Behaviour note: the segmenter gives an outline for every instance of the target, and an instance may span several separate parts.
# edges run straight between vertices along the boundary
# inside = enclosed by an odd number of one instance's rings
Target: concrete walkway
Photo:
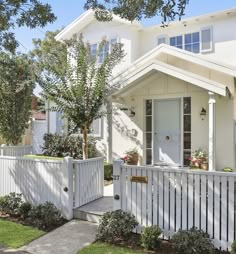
[[[28,252],[16,250],[12,249],[10,249],[0,246],[0,254],[8,254],[6,253],[13,254],[25,254]]]
[[[90,244],[95,241],[97,225],[93,223],[85,221],[72,220],[61,227],[51,232],[32,242],[28,245],[20,249],[32,254],[75,254],[86,246]]]

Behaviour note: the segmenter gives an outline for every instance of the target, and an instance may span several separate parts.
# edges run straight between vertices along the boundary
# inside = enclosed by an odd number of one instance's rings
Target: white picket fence
[[[67,219],[73,219],[74,203],[77,207],[92,201],[103,196],[103,169],[103,158],[97,158],[80,161],[73,161],[73,159],[68,157],[60,160],[54,160],[36,159],[17,157],[0,156],[0,196],[6,195],[12,192],[22,193],[25,200],[35,205],[43,203],[47,201],[54,203],[57,208],[61,210]]]
[[[100,158],[96,158],[85,160],[75,160],[74,162],[75,178],[75,207],[79,207],[99,198],[103,197],[104,191],[104,158],[102,157],[98,157]]]
[[[136,229],[139,234],[144,226],[159,225],[163,232],[163,237],[168,240],[176,232],[180,229],[189,229],[194,226],[207,232],[213,240],[216,247],[225,250],[231,250],[231,245],[235,237],[235,180],[236,174],[232,173],[197,171],[181,169],[158,168],[145,166],[146,167],[124,165],[121,161],[116,161],[114,165],[114,209],[121,209],[132,213],[137,219],[141,226]],[[139,182],[147,179],[147,183],[141,183]]]
[[[17,146],[9,146],[4,145],[0,146],[0,156],[9,156],[18,157],[22,157],[29,154],[32,154],[33,147],[31,145]]]

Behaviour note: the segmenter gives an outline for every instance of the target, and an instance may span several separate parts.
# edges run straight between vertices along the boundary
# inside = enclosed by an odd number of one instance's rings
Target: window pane
[[[184,166],[189,166],[190,164],[190,160],[189,159],[191,156],[191,152],[189,151],[184,151],[184,156],[183,154],[184,160]]]
[[[152,115],[152,100],[146,100],[146,115]]]
[[[148,165],[152,164],[152,150],[151,149],[147,149],[146,152],[146,164]]]
[[[211,30],[210,28],[208,29],[202,30],[201,33],[202,49],[202,50],[206,50],[211,49],[211,41],[212,43],[211,34]]]
[[[182,36],[177,36],[177,45],[182,45]]]
[[[152,148],[152,134],[150,133],[146,133],[146,148]]]
[[[195,43],[193,44],[193,48],[192,52],[195,53],[199,53],[200,51],[200,43]]]
[[[190,44],[186,45],[185,46],[185,50],[188,51],[192,52],[192,45]]]
[[[178,45],[180,46],[177,46],[177,48],[182,49],[182,45]]]
[[[184,149],[191,149],[191,133],[184,133]]]
[[[191,43],[191,34],[185,34],[185,44],[187,44]]]
[[[191,115],[184,115],[184,131],[186,131],[190,132],[191,130]]]
[[[193,33],[192,36],[192,42],[195,43],[200,41],[199,36],[199,32],[195,32],[197,33]]]
[[[176,45],[175,41],[175,37],[171,37],[170,40],[170,44],[171,46],[175,46]]]
[[[146,119],[146,132],[151,132],[152,130],[152,116],[147,116]]]
[[[184,100],[184,114],[191,114],[191,97],[185,97]]]
[[[159,45],[163,43],[165,44],[166,42],[166,38],[164,37],[162,38],[158,38],[158,45]]]

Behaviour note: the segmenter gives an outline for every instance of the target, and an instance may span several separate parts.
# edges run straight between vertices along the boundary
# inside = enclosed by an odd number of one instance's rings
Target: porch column
[[[209,92],[209,102],[208,100],[209,106],[209,171],[215,171],[215,163],[216,145],[216,122],[215,109],[215,105],[216,101],[215,98],[215,94],[211,92]]]

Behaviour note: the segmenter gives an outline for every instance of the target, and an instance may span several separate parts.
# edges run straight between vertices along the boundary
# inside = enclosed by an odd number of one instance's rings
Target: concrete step
[[[104,213],[108,212],[113,210],[113,197],[104,197],[96,200],[78,208],[74,209],[74,218],[76,219],[83,220],[95,223],[99,223],[99,221]]]

